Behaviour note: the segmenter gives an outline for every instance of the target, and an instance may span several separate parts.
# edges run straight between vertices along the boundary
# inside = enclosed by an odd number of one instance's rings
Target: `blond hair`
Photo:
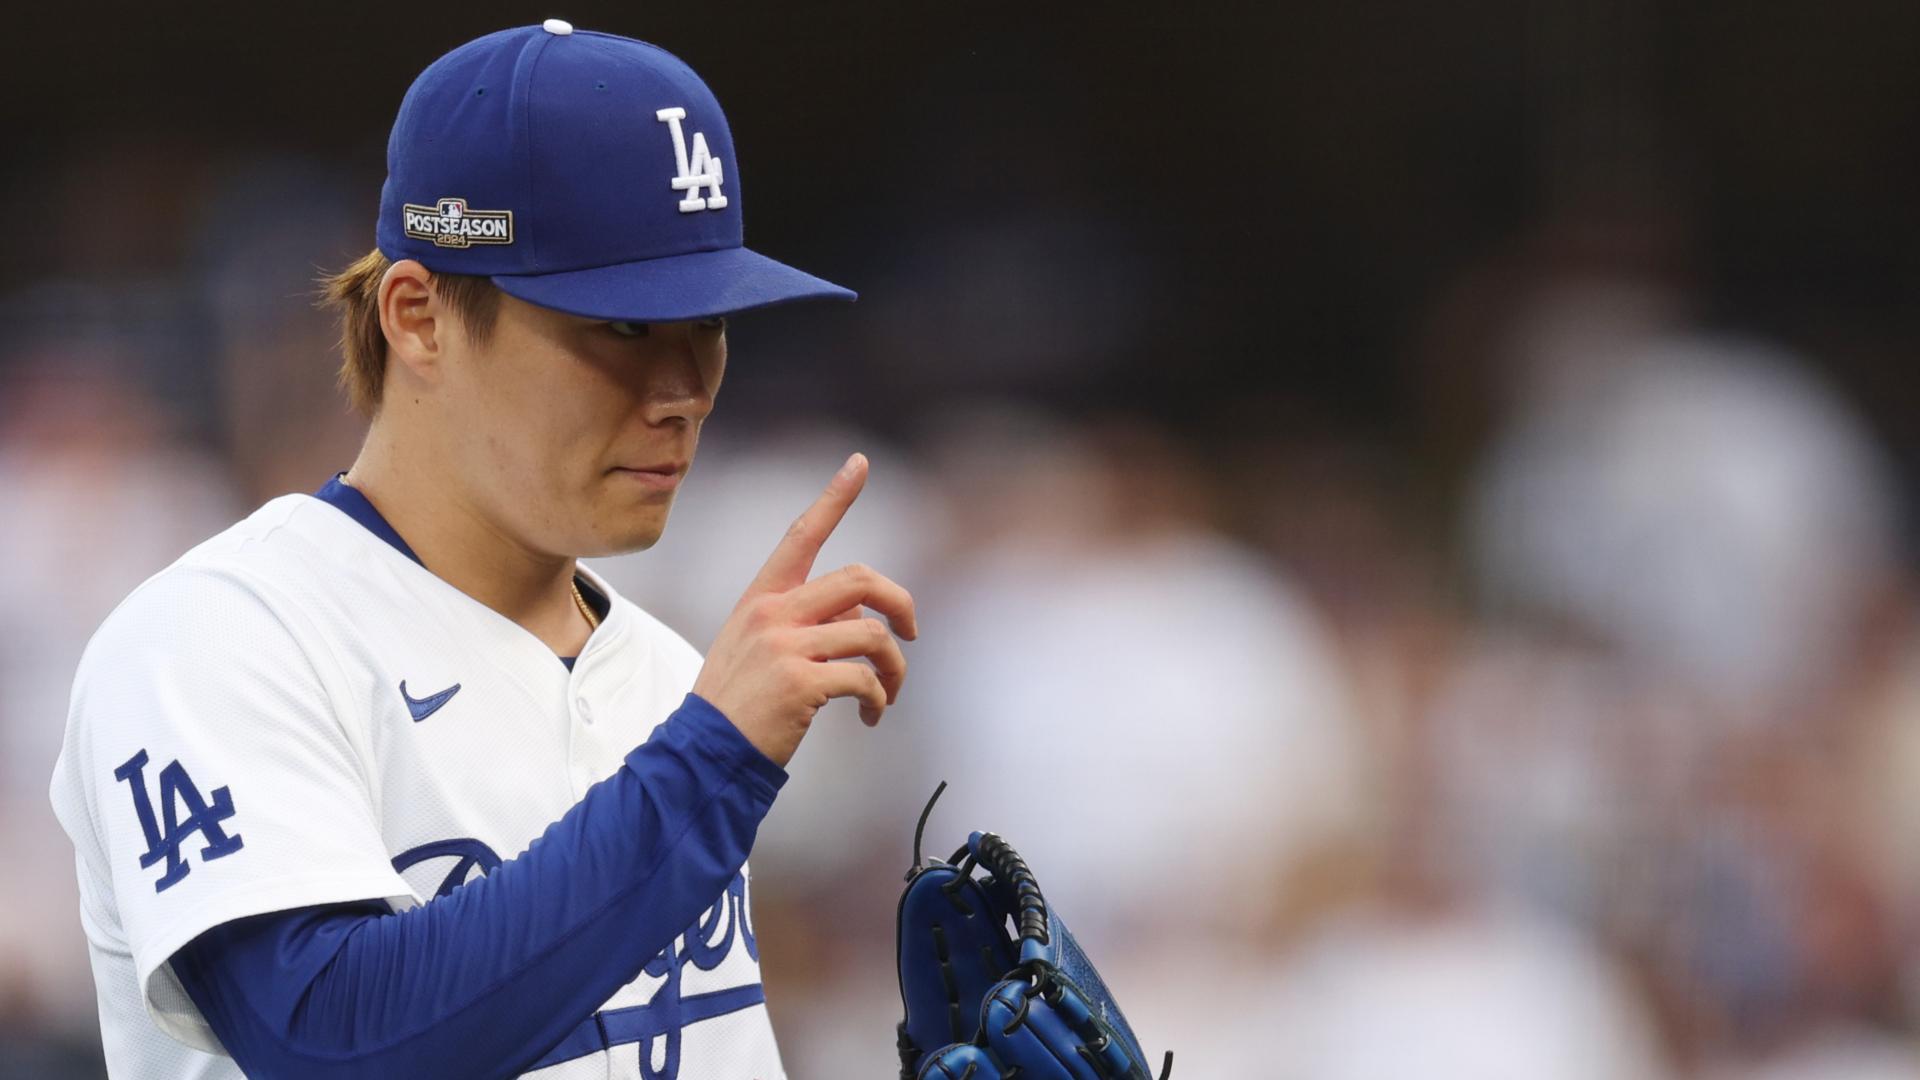
[[[340,331],[339,342],[342,360],[337,379],[355,409],[369,419],[379,411],[387,362],[387,344],[379,320],[379,289],[390,262],[377,248],[338,272],[322,278],[319,305],[337,311]],[[483,345],[493,329],[499,306],[500,291],[485,277],[431,272],[428,287],[460,319],[470,339]]]

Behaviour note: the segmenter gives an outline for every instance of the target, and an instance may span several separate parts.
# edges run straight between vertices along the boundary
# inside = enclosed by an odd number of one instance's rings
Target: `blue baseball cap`
[[[739,168],[728,124],[712,92],[690,66],[654,45],[614,35],[581,31],[558,19],[494,33],[459,46],[430,65],[408,88],[392,130],[376,235],[378,249],[391,260],[415,259],[434,272],[487,276],[502,290],[529,303],[589,318],[640,322],[689,321],[802,299],[855,299],[854,292],[744,248]]]

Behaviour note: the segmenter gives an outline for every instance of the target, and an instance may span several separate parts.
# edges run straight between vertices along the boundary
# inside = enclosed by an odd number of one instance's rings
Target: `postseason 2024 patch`
[[[464,198],[441,198],[432,206],[403,203],[403,224],[405,235],[412,238],[431,241],[438,247],[465,248],[478,244],[510,245],[513,241],[513,216],[511,210],[475,210],[468,207]]]

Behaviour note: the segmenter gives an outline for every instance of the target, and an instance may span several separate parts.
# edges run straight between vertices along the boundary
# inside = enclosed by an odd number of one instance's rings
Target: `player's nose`
[[[701,422],[713,408],[716,358],[706,354],[717,346],[703,339],[703,330],[695,323],[656,324],[654,331],[660,338],[658,351],[642,369],[642,403],[648,422],[655,425],[679,422]]]

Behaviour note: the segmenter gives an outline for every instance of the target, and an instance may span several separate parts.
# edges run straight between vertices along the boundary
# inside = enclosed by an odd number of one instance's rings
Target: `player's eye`
[[[698,326],[703,329],[710,330],[724,330],[727,324],[727,319],[723,316],[717,316],[704,319],[698,321]]]
[[[649,324],[640,322],[612,321],[606,324],[612,332],[620,337],[637,338],[649,336]]]

